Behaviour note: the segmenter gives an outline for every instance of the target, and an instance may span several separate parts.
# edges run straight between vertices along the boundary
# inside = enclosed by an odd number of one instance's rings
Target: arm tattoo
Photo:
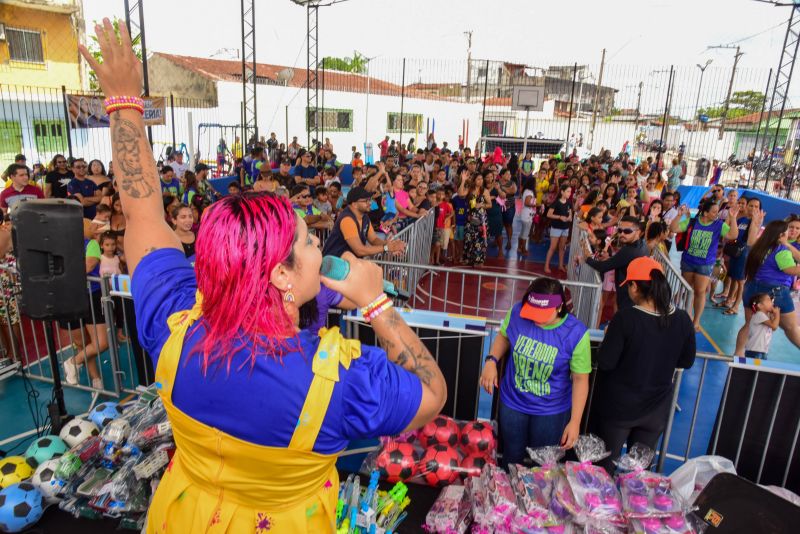
[[[143,169],[141,160],[140,143],[142,139],[142,134],[136,126],[131,121],[120,118],[113,122],[111,134],[113,145],[116,151],[115,158],[122,172],[121,186],[124,191],[133,198],[147,198],[156,191],[143,175]]]
[[[393,362],[416,375],[424,385],[429,386],[435,374],[430,368],[431,365],[435,365],[433,358],[425,345],[421,342],[410,344],[400,336],[399,343],[401,348]],[[387,325],[393,330],[401,320],[395,309],[391,309],[386,312]],[[392,352],[396,346],[395,342],[385,337],[377,336],[378,343],[388,353]]]

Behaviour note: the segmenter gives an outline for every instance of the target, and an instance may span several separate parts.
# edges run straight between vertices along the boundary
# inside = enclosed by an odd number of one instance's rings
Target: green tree
[[[95,35],[91,35],[88,50],[99,63],[103,63],[103,60],[100,49],[99,42]],[[142,61],[142,49],[140,40],[141,35],[137,35],[132,41],[134,52],[138,59]],[[89,83],[91,91],[101,91],[96,75],[93,70],[89,69]],[[120,28],[121,20],[115,17],[112,23],[115,33],[119,38],[120,32]],[[100,24],[96,21],[93,21],[95,25]]]
[[[729,118],[736,118],[753,113],[760,112],[764,97],[763,93],[756,91],[749,90],[747,91],[736,91],[731,95],[730,104],[727,116]],[[702,108],[698,110],[698,115],[704,114],[711,118],[720,118],[724,111],[724,101],[721,105],[707,108]]]
[[[355,50],[352,57],[339,58],[333,57],[324,57],[322,63],[322,67],[327,70],[333,70],[361,74],[366,73],[367,63],[368,62],[367,57]]]

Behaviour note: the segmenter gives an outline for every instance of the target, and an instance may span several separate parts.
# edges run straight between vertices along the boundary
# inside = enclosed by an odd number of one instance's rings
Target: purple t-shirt
[[[200,355],[191,355],[192,348],[206,335],[202,318],[200,324],[191,329],[185,340],[175,380],[172,401],[182,412],[207,425],[249,442],[274,447],[287,447],[296,428],[313,375],[312,363],[320,338],[304,330],[286,341],[290,349],[280,360],[269,354],[259,355],[251,368],[249,349],[235,351],[228,371],[223,363],[211,367],[203,374]],[[352,362],[349,369],[339,368],[339,380],[335,385],[327,412],[313,449],[315,453],[332,454],[345,448],[350,440],[396,434],[406,428],[415,415],[421,402],[422,390],[419,378],[403,368],[390,362],[381,348],[361,344],[361,357]],[[195,271],[179,249],[159,249],[143,257],[132,278],[132,292],[140,341],[157,367],[159,354],[168,337],[167,319],[172,313],[193,308],[197,287]]]
[[[329,309],[337,306],[343,299],[342,295],[322,284],[320,290],[316,298],[318,311],[318,316],[316,320],[308,326],[306,330],[315,335],[317,335],[320,329],[327,324],[327,317]]]
[[[529,320],[520,317],[521,303],[517,303],[508,312],[499,330],[509,341],[511,349],[505,373],[500,386],[500,398],[505,405],[516,411],[532,415],[551,415],[563,413],[571,408],[572,392],[571,373],[587,374],[591,372],[591,350],[587,327],[573,315],[568,314],[556,325],[544,328]]]
[[[698,266],[713,265],[716,260],[717,250],[721,235],[727,234],[729,228],[726,222],[718,219],[707,225],[704,225],[697,219],[692,227],[687,246],[682,255],[682,261],[688,264]],[[687,224],[681,229],[688,228],[688,221],[683,221]]]

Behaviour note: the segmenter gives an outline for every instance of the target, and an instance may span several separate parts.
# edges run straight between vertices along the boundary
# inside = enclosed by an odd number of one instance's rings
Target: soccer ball
[[[121,415],[123,411],[121,407],[115,402],[106,402],[98,405],[89,413],[89,418],[93,423],[99,427],[103,427]]]
[[[460,455],[454,448],[439,444],[435,444],[427,449],[420,463],[420,468],[424,479],[429,486],[439,487],[453,483],[458,477],[460,470],[459,466],[461,461]]]
[[[74,418],[65,425],[58,436],[71,448],[81,443],[90,437],[99,435],[99,428],[93,423],[84,419],[78,418]]]
[[[396,443],[392,442],[386,446],[376,459],[376,466],[380,473],[381,478],[393,483],[407,480],[415,475],[417,471],[417,464],[419,460],[419,456],[415,448],[410,443]]]
[[[0,491],[0,528],[3,532],[14,533],[19,532],[35,524],[42,516],[45,503],[42,494],[32,484],[25,482],[14,484]]]
[[[477,455],[471,455],[465,457],[461,463],[460,466],[462,470],[462,474],[466,477],[473,476],[479,476],[484,466],[488,463],[493,463],[483,456]]]
[[[29,481],[42,493],[47,503],[55,503],[60,500],[58,495],[65,483],[65,482],[56,476],[56,471],[60,460],[57,458],[46,461],[40,464]]]
[[[31,477],[33,473],[33,468],[26,461],[24,457],[20,456],[10,456],[0,461],[0,488],[5,488],[22,481]]]
[[[420,429],[419,436],[422,443],[426,448],[436,444],[454,446],[458,443],[459,437],[459,431],[457,423],[452,419],[446,416],[439,415]]]
[[[471,421],[466,424],[462,430],[461,435],[461,444],[462,448],[466,454],[475,455],[481,455],[487,457],[496,449],[496,440],[494,435],[494,431],[490,423],[479,421]]]
[[[56,436],[52,435],[47,435],[38,439],[31,444],[26,451],[25,456],[29,464],[34,468],[38,466],[42,463],[53,458],[57,458],[67,451],[67,447],[63,440]]]

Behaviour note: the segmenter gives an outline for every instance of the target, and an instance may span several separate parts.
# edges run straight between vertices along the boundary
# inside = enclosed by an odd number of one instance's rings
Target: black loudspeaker
[[[33,319],[52,320],[74,320],[88,315],[89,311],[85,265],[85,251],[83,225],[83,211],[81,205],[74,200],[49,199],[18,202],[11,213],[13,224],[12,236],[22,290],[20,305],[21,313]]]

